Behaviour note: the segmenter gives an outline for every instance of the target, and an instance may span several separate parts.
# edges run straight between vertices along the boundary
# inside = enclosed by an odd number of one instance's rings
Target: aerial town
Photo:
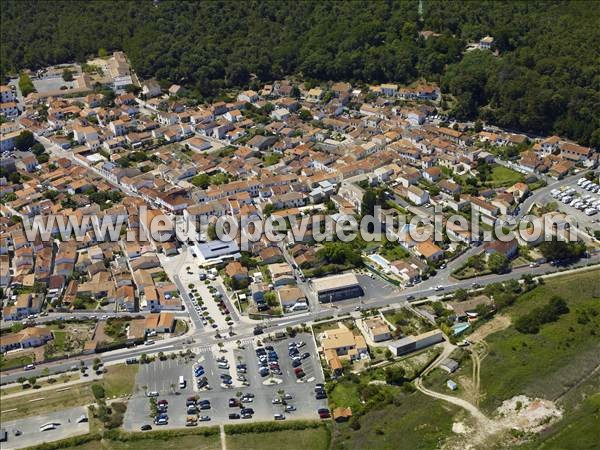
[[[190,101],[184,86],[137,77],[124,50],[87,60],[25,72],[1,87],[0,251],[2,300],[0,347],[2,448],[24,448],[62,439],[74,448],[99,448],[98,428],[115,441],[130,433],[138,439],[171,429],[207,442],[199,447],[180,441],[180,448],[266,448],[248,441],[238,426],[268,422],[268,431],[306,429],[308,438],[384,435],[400,440],[391,430],[419,402],[440,428],[435,432],[416,422],[410,425],[430,439],[442,430],[451,448],[476,448],[498,434],[512,443],[558,422],[563,414],[558,391],[526,390],[534,375],[526,371],[526,341],[561,323],[560,315],[575,314],[566,347],[555,344],[558,360],[581,346],[581,356],[598,349],[598,340],[582,344],[598,332],[600,239],[599,151],[560,136],[537,136],[482,123],[457,121],[448,114],[446,94],[433,82],[365,84],[311,82],[291,77],[249,90],[232,91],[205,105]],[[216,223],[226,218],[238,221],[276,219],[283,223],[275,241],[262,234],[246,243],[242,231],[229,241],[217,236]],[[321,225],[372,215],[381,220],[376,240],[324,238]],[[548,369],[573,387],[599,363],[599,353],[578,362],[581,374],[548,363]],[[511,331],[507,352],[520,369],[499,383],[502,356],[495,335]],[[152,229],[156,217],[171,226],[183,219],[194,222],[194,236]],[[108,239],[83,217],[92,216],[117,231]],[[483,35],[470,51],[492,51],[495,38]],[[442,225],[439,236],[419,240],[412,232],[431,232],[437,220]],[[544,223],[543,235],[528,239],[531,228],[519,224]],[[33,219],[51,225],[31,239]],[[80,220],[79,235],[64,233],[69,220]],[[397,230],[383,219],[402,216],[406,225]],[[303,217],[311,220],[301,235],[291,230]],[[579,289],[580,305],[563,300]],[[381,448],[364,440],[361,448]],[[536,305],[523,308],[521,297]]]

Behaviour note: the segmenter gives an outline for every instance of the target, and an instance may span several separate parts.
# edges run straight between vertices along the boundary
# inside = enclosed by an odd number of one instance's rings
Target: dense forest
[[[155,77],[162,81],[184,84],[191,95],[201,100],[212,97],[229,87],[257,86],[263,82],[294,74],[309,80],[344,80],[367,83],[390,81],[407,83],[422,77],[440,83],[444,92],[451,93],[456,100],[450,104],[457,119],[481,118],[502,126],[542,134],[557,133],[594,146],[600,145],[600,9],[595,1],[461,1],[423,0],[421,11],[417,0],[395,1],[201,1],[47,1],[1,0],[1,73],[3,77],[25,68],[37,68],[58,62],[81,61],[102,49],[126,51],[135,69],[143,78]],[[499,55],[481,51],[464,53],[465,45],[489,34],[495,38]],[[432,30],[440,35],[424,39],[418,34],[422,30]]]

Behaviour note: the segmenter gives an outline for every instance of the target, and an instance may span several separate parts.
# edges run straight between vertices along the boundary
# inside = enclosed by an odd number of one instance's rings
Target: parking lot
[[[370,302],[397,295],[398,291],[396,287],[375,275],[369,275],[370,271],[369,274],[356,274],[358,280],[364,292],[364,296],[343,300],[335,301],[331,303],[325,302],[320,304],[321,308],[331,308],[335,309],[352,305],[363,308],[368,308]]]
[[[151,415],[150,401],[145,392],[158,391],[157,402],[168,401],[165,413],[166,423],[161,428],[179,428],[185,426],[189,416],[197,417],[208,416],[210,420],[197,422],[199,425],[274,420],[274,415],[279,414],[288,419],[318,418],[317,409],[327,407],[327,399],[316,400],[315,385],[324,381],[314,342],[310,334],[302,334],[276,342],[262,342],[255,338],[249,338],[238,347],[234,342],[220,349],[216,346],[200,348],[194,362],[186,362],[182,359],[158,361],[141,366],[136,382],[137,392],[129,405],[123,426],[129,430],[139,430],[142,425],[149,424],[156,428]],[[291,342],[302,343],[297,352],[301,362],[296,364],[303,374],[300,379],[295,372],[289,352]],[[179,376],[185,377],[186,388],[179,388]],[[267,370],[259,371],[266,364]],[[263,362],[258,359],[265,354]],[[193,403],[196,407],[188,410]]]
[[[556,190],[554,191],[553,196],[560,210],[566,213],[577,220],[580,227],[589,227],[592,229],[598,229],[598,216],[597,211],[600,206],[600,194],[589,190],[575,183],[563,192]]]
[[[45,442],[58,440],[77,435],[84,434],[89,432],[89,424],[87,420],[77,423],[84,414],[87,418],[87,407],[75,407],[47,414],[48,415],[33,416],[13,421],[2,423],[2,428],[6,430],[8,434],[8,441],[1,444],[1,449],[15,449],[27,447],[39,444]],[[53,422],[55,428],[44,431],[40,431],[40,427]]]

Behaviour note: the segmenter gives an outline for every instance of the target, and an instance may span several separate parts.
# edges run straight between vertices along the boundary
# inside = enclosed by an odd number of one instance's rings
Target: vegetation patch
[[[537,308],[547,308],[549,297],[558,296],[564,299],[569,310],[555,321],[542,325],[537,334],[523,334],[513,327],[495,333],[486,338],[490,350],[481,367],[481,386],[485,392],[482,405],[490,411],[499,406],[501,402],[518,394],[549,399],[555,399],[588,374],[600,363],[600,307],[597,300],[599,269],[550,279],[543,284],[518,297],[514,303],[505,310],[511,317],[514,323]]]

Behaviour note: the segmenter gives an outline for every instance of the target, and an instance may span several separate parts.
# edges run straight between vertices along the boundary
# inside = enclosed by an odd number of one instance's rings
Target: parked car
[[[322,419],[328,418],[330,417],[330,413],[329,409],[325,408],[321,408],[317,410],[319,417]]]

